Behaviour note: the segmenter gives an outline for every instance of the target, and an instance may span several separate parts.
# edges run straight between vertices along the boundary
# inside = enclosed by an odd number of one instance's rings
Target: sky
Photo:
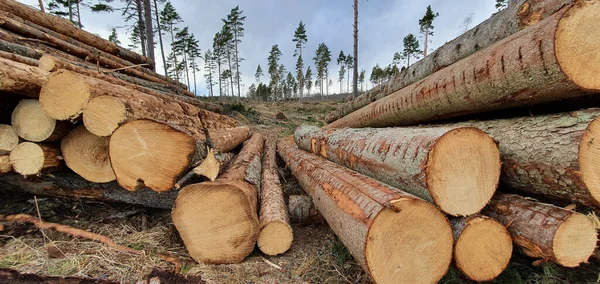
[[[199,45],[203,52],[212,48],[213,37],[222,27],[221,19],[226,17],[232,8],[238,5],[247,18],[244,25],[245,34],[239,47],[240,57],[245,59],[240,65],[243,96],[251,84],[255,82],[254,74],[259,63],[266,74],[262,78],[262,83],[268,83],[267,58],[272,45],[278,44],[283,54],[281,62],[289,72],[295,69],[296,60],[293,56],[295,44],[292,40],[294,32],[301,20],[306,25],[308,41],[303,51],[305,67],[310,64],[314,74],[314,63],[312,59],[319,43],[324,42],[329,48],[332,54],[332,61],[329,66],[329,74],[334,83],[329,93],[338,93],[340,88],[337,78],[339,69],[335,61],[341,49],[347,54],[353,52],[353,9],[352,0],[170,0],[183,19],[180,27],[187,26],[199,41]],[[431,51],[465,32],[464,21],[470,14],[473,22],[467,27],[471,28],[488,18],[496,11],[495,0],[359,0],[359,69],[366,69],[366,82],[374,65],[386,66],[391,63],[394,52],[402,50],[402,40],[409,32],[418,35],[422,48],[423,39],[419,32],[418,20],[423,17],[428,5],[440,16],[434,20],[434,36],[430,38],[429,49]],[[124,22],[118,12],[110,14],[95,14],[82,7],[82,21],[85,30],[107,38],[112,27],[124,26]],[[197,76],[197,94],[201,96],[208,93],[201,70]],[[123,46],[129,45],[128,36],[123,28],[117,31]],[[162,73],[162,64],[160,58],[160,51],[157,47],[157,72]],[[18,0],[21,2],[38,7],[38,0]],[[364,88],[372,87],[369,82]],[[194,92],[193,82],[190,88]],[[199,68],[203,69],[203,61]],[[166,48],[166,55],[170,51]]]

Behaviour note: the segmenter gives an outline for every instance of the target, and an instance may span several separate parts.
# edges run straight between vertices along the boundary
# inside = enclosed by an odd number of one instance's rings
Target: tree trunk
[[[11,163],[9,155],[0,155],[0,175],[9,173],[13,171],[12,163]]]
[[[236,77],[238,93],[238,98],[242,97],[241,96],[240,85],[240,78],[239,73],[240,75],[239,68],[239,56],[237,34],[237,28],[235,32],[234,31],[235,38],[236,64]]]
[[[209,135],[211,139],[213,149],[218,152],[224,153],[232,151],[245,141],[250,137],[250,128],[246,126],[242,126],[240,127],[232,128],[212,129],[208,129]],[[203,122],[206,123],[203,118]],[[208,126],[210,128],[214,128],[212,127]]]
[[[146,31],[144,21],[143,8],[141,0],[135,0],[137,13],[137,24],[139,32],[139,35],[142,53],[143,56],[147,56],[146,41],[145,34],[146,36]]]
[[[186,75],[186,77],[188,89],[190,89],[190,84],[189,71],[189,67],[187,57],[187,50],[184,49],[182,53],[183,53],[184,59],[184,63]]]
[[[155,14],[155,19],[157,23],[157,27],[159,40],[163,65],[164,73],[165,76],[168,76],[167,67],[167,63],[165,55],[163,42],[162,35],[162,29],[159,17],[159,12],[158,7],[157,0],[153,0],[154,4]]]
[[[67,0],[68,6],[68,13],[69,21],[74,25],[73,15],[72,10],[72,0]]]
[[[179,76],[179,72],[177,70],[177,56],[175,50],[174,32],[174,28],[172,22],[170,25],[171,43],[171,48],[173,56],[173,66],[175,73],[176,81],[179,82],[180,82]]]
[[[38,98],[42,86],[47,80],[49,73],[39,68],[30,66],[3,58],[0,58],[0,79],[0,91],[7,93],[13,93],[26,96],[33,98]]]
[[[158,193],[147,188],[132,192],[126,190],[120,187],[116,182],[104,183],[94,183],[86,180],[72,172],[67,171],[55,176],[44,175],[39,177],[29,177],[25,180],[21,175],[12,174],[0,176],[0,186],[3,190],[13,192],[24,192],[38,196],[48,196],[76,200],[81,200],[101,202],[121,203],[161,209],[171,209],[178,192],[177,191],[161,193]]]
[[[81,15],[80,10],[80,2],[83,0],[76,0],[77,2],[77,11],[78,25],[79,29],[82,29]]]
[[[37,67],[39,63],[39,61],[35,59],[30,59],[32,58],[22,56],[15,53],[6,52],[1,50],[0,51],[0,58],[2,58],[10,60],[31,66]]]
[[[324,223],[326,221],[321,214],[317,210],[312,201],[311,197],[307,195],[290,195],[288,198],[288,208],[289,218],[292,223],[299,223],[303,225],[307,225],[320,223]]]
[[[144,14],[144,18],[146,37],[146,45],[147,49],[146,53],[148,58],[154,62],[156,62],[155,58],[154,41],[154,35],[152,19],[152,13],[150,0],[143,0]],[[153,66],[151,70],[155,70],[155,66]]]
[[[170,96],[157,93],[152,95],[122,86],[114,84],[98,79],[81,75],[65,70],[59,70],[51,75],[40,92],[40,102],[45,112],[51,117],[58,120],[74,119],[84,112],[84,108],[91,99],[101,96],[111,96],[135,106],[138,111],[145,111],[136,117],[146,115],[150,118],[178,124],[182,126],[193,126],[198,127],[202,125],[198,115],[202,115],[208,123],[214,121],[213,127],[232,127],[237,126],[237,122],[232,118],[203,110]],[[166,119],[174,119],[178,117],[182,121]],[[111,119],[109,116],[104,119]]]
[[[14,129],[21,138],[33,142],[55,142],[59,141],[69,133],[71,125],[69,122],[57,121],[45,114],[45,113],[42,109],[38,100],[30,99],[25,99],[20,101],[12,113],[11,119],[11,123]]]
[[[498,277],[507,267],[512,256],[513,247],[512,240],[508,231],[503,225],[488,217],[478,214],[467,217],[450,219],[453,230],[454,240],[454,264],[463,274],[473,281],[482,282],[488,282]]]
[[[154,64],[151,60],[134,52],[128,50],[98,36],[83,30],[77,28],[70,22],[52,15],[43,13],[17,1],[3,0],[0,3],[0,10],[8,12],[16,16],[57,32],[78,41],[101,50],[105,52],[122,58],[135,64],[150,64],[150,66]]]
[[[42,52],[39,51],[30,47],[10,42],[4,39],[0,39],[0,49],[5,53],[13,54],[18,55],[22,57],[29,58],[36,60],[42,56]],[[10,58],[4,57],[5,58],[10,59],[14,61],[18,61]],[[24,62],[19,62],[26,64],[32,65]],[[2,33],[0,36],[4,36]]]
[[[253,251],[259,234],[259,222],[257,214],[258,189],[260,188],[261,168],[261,159],[263,147],[263,136],[257,132],[245,143],[241,151],[225,173],[214,182],[208,182],[186,186],[180,191],[172,211],[172,219],[191,257],[198,262],[205,263],[239,263]]]
[[[218,63],[218,73],[219,89],[219,95],[221,98],[223,93],[222,89],[221,72],[221,67],[220,58],[217,57]]]
[[[394,283],[400,279],[407,283],[436,283],[447,273],[451,261],[452,249],[452,230],[446,217],[432,205],[413,196],[301,150],[296,147],[291,140],[285,139],[278,142],[278,152],[304,189],[313,199],[317,208],[325,218],[330,226],[356,260],[371,276],[375,283]]]
[[[533,0],[520,0],[518,5],[513,5],[497,13],[479,25],[453,40],[445,44],[412,66],[408,66],[405,72],[402,72],[393,79],[388,82],[389,87],[385,92],[376,94],[368,92],[339,107],[327,117],[326,122],[333,122],[375,101],[427,77],[437,71],[490,46],[495,43],[552,15],[565,6],[575,2],[571,0],[551,0],[547,1]]]
[[[39,0],[38,3],[39,1],[40,11],[43,13],[45,13],[45,10],[43,0]]]
[[[530,257],[538,258],[545,262],[552,261],[562,266],[569,267],[577,267],[582,263],[586,263],[593,253],[596,246],[597,238],[594,224],[584,215],[547,204],[537,202],[517,195],[500,194],[491,201],[484,211],[485,214],[497,220],[507,226],[515,244],[523,249],[524,253]]]
[[[5,155],[9,153],[11,151],[17,146],[19,142],[19,138],[17,133],[14,128],[10,125],[2,124],[0,124],[0,155]]]
[[[423,54],[425,58],[427,56],[428,48],[428,42],[429,30],[429,26],[425,31],[425,36],[424,49]]]
[[[195,96],[198,96],[197,92],[197,88],[196,73],[196,65],[195,60],[196,59],[192,58],[193,72],[194,91]],[[190,90],[192,89],[188,87]]]
[[[413,128],[323,130],[313,126],[301,126],[296,130],[295,139],[300,149],[312,152],[340,165],[359,172],[436,204],[442,211],[453,216],[466,216],[479,212],[488,202],[496,190],[501,170],[500,155],[495,141],[476,128],[452,128],[446,127],[418,129]]]
[[[61,149],[64,160],[68,167],[76,173],[85,179],[92,182],[103,183],[114,181],[116,177],[113,171],[109,157],[109,152],[108,148],[110,138],[97,136],[88,131],[82,124],[69,133],[61,142]]]
[[[234,91],[233,74],[231,62],[231,51],[228,51],[228,56],[230,75],[229,77],[230,81],[231,92],[231,96],[234,97],[235,95]]]
[[[278,168],[276,160],[276,142],[273,137],[265,141],[262,169],[262,185],[260,193],[260,213],[259,217],[260,225],[260,233],[258,237],[257,244],[261,251],[268,255],[275,255],[282,254],[290,249],[293,239],[292,229],[290,227],[288,214],[281,183],[279,179]]]
[[[439,71],[419,82],[398,91],[359,110],[329,125],[330,128],[349,127],[379,127],[395,125],[405,125],[443,119],[468,114],[521,106],[525,106],[581,96],[600,89],[600,81],[596,75],[600,72],[600,58],[575,56],[571,51],[576,49],[579,53],[586,54],[597,48],[596,42],[578,29],[583,23],[598,22],[591,20],[600,13],[600,2],[592,1],[584,1],[566,7],[538,24],[515,34],[488,48]]]
[[[10,161],[15,172],[24,176],[37,175],[42,172],[47,173],[60,169],[63,164],[59,148],[55,146],[47,144],[38,144],[30,142],[24,142],[17,145],[10,153]]]
[[[26,37],[46,42],[58,49],[93,63],[97,63],[101,66],[116,69],[120,69],[120,71],[134,76],[159,83],[169,83],[177,86],[186,87],[183,84],[176,82],[171,79],[139,66],[134,66],[129,62],[117,56],[105,53],[94,47],[88,46],[64,35],[47,28],[41,27],[8,14],[3,11],[0,14],[0,26],[3,28]],[[2,4],[0,2],[0,9]]]
[[[170,85],[161,84],[143,79],[119,73],[111,72],[110,70],[102,68],[98,70],[97,66],[93,66],[85,63],[76,62],[63,58],[47,55],[43,55],[39,60],[39,67],[50,72],[54,72],[61,69],[65,69],[83,75],[100,79],[115,84],[121,85],[135,89],[142,92],[155,95],[157,91],[167,96],[174,96],[175,94],[179,97],[178,99],[205,109],[212,111],[222,112],[222,108],[216,105],[182,97],[182,96],[195,97],[190,91]]]

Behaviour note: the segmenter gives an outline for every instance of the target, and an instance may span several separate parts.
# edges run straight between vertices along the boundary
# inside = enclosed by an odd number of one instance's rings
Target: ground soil
[[[154,210],[124,205],[85,202],[50,198],[40,198],[3,192],[0,188],[0,214],[24,213],[39,216],[44,220],[68,225],[108,236],[118,243],[145,251],[146,255],[134,255],[117,252],[106,246],[89,240],[75,239],[67,235],[50,231],[41,231],[29,225],[0,224],[0,269],[8,268],[24,273],[31,273],[43,276],[74,276],[133,283],[148,276],[153,270],[172,271],[173,265],[162,260],[156,253],[167,253],[179,258],[183,264],[181,273],[190,276],[199,276],[208,283],[370,283],[370,279],[356,263],[346,249],[326,224],[293,224],[294,240],[291,250],[280,256],[272,257],[262,255],[257,249],[243,263],[232,265],[208,265],[195,263],[188,255],[170,219],[170,212],[166,210]],[[280,137],[291,135],[297,125],[306,124],[322,126],[325,116],[336,107],[337,102],[272,102],[233,101],[224,103],[229,114],[257,131]],[[543,264],[536,267],[532,266],[533,261],[516,252],[509,268],[495,283],[595,283],[598,279],[599,266],[594,263],[575,269],[565,269],[552,264]],[[280,171],[286,195],[302,193],[301,189],[294,177],[281,164]],[[452,269],[441,283],[471,283],[456,271]]]

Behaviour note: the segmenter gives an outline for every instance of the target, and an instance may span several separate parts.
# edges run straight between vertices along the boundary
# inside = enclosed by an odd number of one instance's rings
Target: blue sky
[[[310,63],[314,72],[314,63],[311,61],[318,43],[325,42],[333,53],[329,72],[334,82],[331,92],[338,92],[337,74],[339,69],[335,63],[339,51],[352,52],[353,45],[352,31],[353,13],[352,0],[171,0],[173,4],[184,20],[180,27],[187,25],[199,41],[203,52],[212,47],[213,36],[222,26],[221,18],[225,18],[232,8],[238,5],[247,17],[245,25],[245,35],[240,46],[240,57],[245,59],[241,64],[243,90],[255,82],[254,75],[258,63],[266,73],[267,57],[272,45],[278,44],[283,54],[281,63],[285,64],[287,70],[294,70],[296,61],[293,56],[294,46],[292,39],[294,31],[301,20],[306,24],[308,41],[304,54],[305,64]],[[398,0],[359,0],[359,67],[367,70],[367,81],[371,68],[377,63],[384,66],[392,62],[393,52],[402,50],[402,38],[409,33],[419,34],[418,21],[425,12],[427,5],[431,5],[434,11],[441,15],[434,21],[435,33],[430,44],[430,50],[434,49],[464,32],[463,24],[466,17],[471,14],[473,19],[469,29],[488,18],[496,11],[494,0],[432,0],[420,1]],[[82,8],[82,22],[86,30],[107,37],[112,27],[124,24],[118,13],[108,14],[94,14]],[[197,86],[199,96],[207,93],[202,74],[197,74],[198,81]],[[123,45],[127,47],[127,36],[124,30],[120,30],[119,35]],[[37,6],[37,0],[19,0],[33,6]],[[261,80],[268,83],[268,73]],[[159,62],[158,73],[163,72]],[[420,36],[421,46],[424,40]]]

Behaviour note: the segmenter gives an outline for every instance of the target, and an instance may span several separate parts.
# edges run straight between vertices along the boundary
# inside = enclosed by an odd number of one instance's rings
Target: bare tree
[[[356,98],[358,90],[357,86],[358,78],[358,23],[358,0],[354,0],[354,6],[353,4],[354,12],[354,54],[353,83],[353,98]]]

